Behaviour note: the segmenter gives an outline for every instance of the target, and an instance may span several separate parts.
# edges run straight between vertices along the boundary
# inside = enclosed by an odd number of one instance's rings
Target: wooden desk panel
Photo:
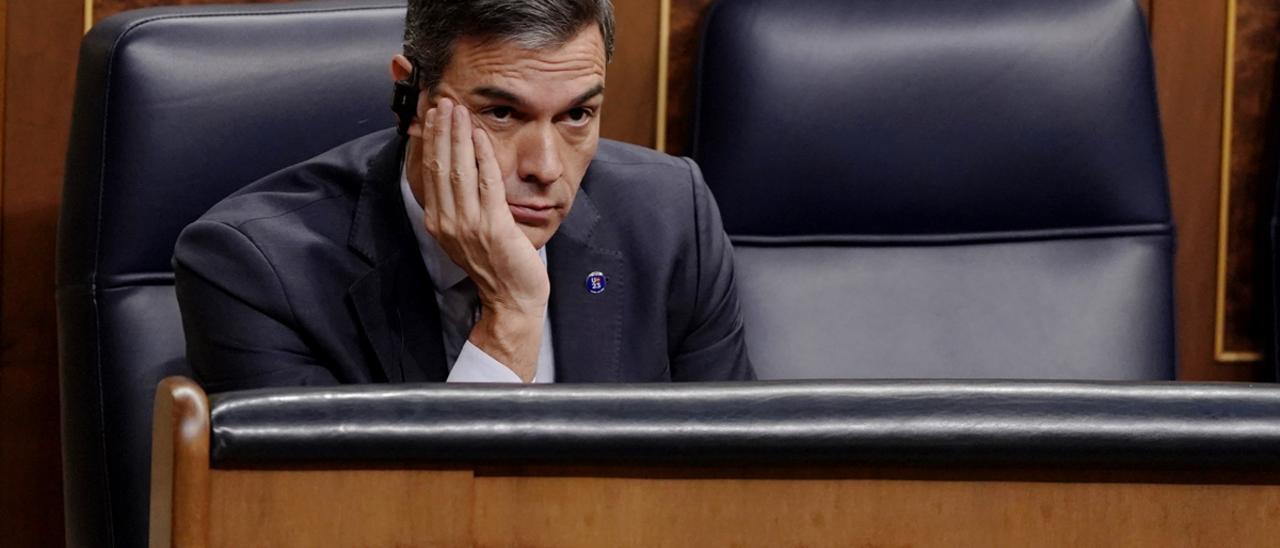
[[[210,548],[258,546],[288,547],[349,546],[466,546],[471,545],[472,475],[469,471],[395,470],[214,470],[211,475],[210,526]]]
[[[1280,536],[1280,486],[898,480],[872,479],[684,479],[525,477],[477,478],[475,524],[476,546],[1138,546],[1269,546]]]
[[[596,476],[473,476],[468,470],[213,470],[210,508],[210,546],[546,546],[551,547],[664,546],[1271,546],[1280,535],[1280,486],[970,480],[807,478],[644,477],[632,471],[599,469]]]
[[[1280,537],[1280,471],[1272,469],[1182,470],[1147,467],[1108,469],[1046,465],[1017,467],[932,466],[928,467],[779,466],[678,468],[613,465],[563,467],[458,465],[447,469],[309,465],[290,468],[209,469],[209,405],[199,387],[187,379],[170,378],[161,383],[157,393],[152,488],[152,547],[327,546],[549,546],[1164,546],[1273,546]]]

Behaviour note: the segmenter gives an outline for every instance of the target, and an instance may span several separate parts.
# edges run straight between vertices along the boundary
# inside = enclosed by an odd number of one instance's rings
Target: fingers
[[[429,100],[428,93],[424,90],[419,93],[418,104],[418,108],[410,125],[408,130],[409,136],[424,139],[428,138],[426,134],[430,127],[430,120],[426,112],[423,111]]]
[[[493,146],[486,132],[476,127],[472,136],[478,170],[480,205],[491,215],[504,213],[510,215],[506,205],[505,189]]]
[[[453,186],[450,182],[452,151],[452,117],[454,105],[449,99],[442,99],[435,109],[435,114],[431,119],[432,129],[430,142],[424,141],[424,148],[431,147],[423,152],[424,169],[428,175],[423,182],[431,187],[423,195],[433,198],[433,203],[428,205],[435,210],[440,223],[452,223],[456,217],[455,202],[453,194]]]
[[[437,108],[431,108],[422,116],[419,148],[417,160],[419,167],[418,181],[426,228],[433,236],[438,234],[438,217],[435,204],[439,202],[435,192],[434,174],[432,168],[434,161],[434,130],[436,126]]]
[[[453,198],[455,202],[455,212],[466,222],[470,223],[475,221],[480,211],[479,196],[477,181],[477,170],[472,127],[469,111],[464,107],[453,108],[451,142],[452,155],[449,181]]]

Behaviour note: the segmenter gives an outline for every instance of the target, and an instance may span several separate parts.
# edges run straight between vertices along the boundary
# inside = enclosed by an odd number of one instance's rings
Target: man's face
[[[606,55],[600,31],[592,24],[560,48],[526,50],[507,42],[483,42],[466,38],[455,43],[450,63],[443,73],[431,103],[446,97],[472,112],[474,123],[485,129],[492,140],[504,181],[508,206],[517,224],[535,247],[544,247],[568,214],[585,173],[597,149],[605,77]]]

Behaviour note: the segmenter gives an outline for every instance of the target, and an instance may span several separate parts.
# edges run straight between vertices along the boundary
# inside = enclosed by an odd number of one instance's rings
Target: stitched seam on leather
[[[136,21],[124,30],[117,39],[116,43],[130,32],[139,27],[156,21],[207,18],[232,17],[244,17],[274,15],[319,14],[350,12],[375,11],[393,9],[401,9],[405,6],[389,5],[383,5],[360,7],[354,7],[303,9],[296,8],[288,9],[266,9],[259,11],[252,10],[183,14],[159,14]],[[187,6],[188,10],[193,6]]]
[[[101,452],[104,475],[104,494],[107,529],[110,545],[114,547],[116,538],[114,531],[113,500],[111,496],[111,477],[106,440],[105,415],[105,401],[103,389],[101,365],[102,348],[102,339],[100,335],[100,317],[101,313],[96,290],[90,289],[89,296],[92,310],[93,326],[91,330],[93,334],[95,352],[94,359],[93,376],[96,387],[99,408],[98,419]]]
[[[93,310],[94,326],[93,332],[95,353],[93,367],[98,394],[99,416],[98,416],[101,452],[104,464],[104,489],[103,497],[105,509],[108,539],[111,546],[116,546],[114,528],[113,505],[111,494],[111,476],[109,468],[106,464],[108,452],[105,431],[105,409],[101,378],[101,367],[102,343],[98,328],[100,324],[100,313],[96,297],[96,287],[101,255],[102,216],[106,163],[109,142],[107,136],[111,121],[111,85],[118,48],[121,41],[141,23],[128,26],[118,35],[109,48],[103,95],[103,123],[100,136],[100,144],[99,171],[97,185],[94,240],[92,245],[93,258],[89,280],[89,292]]]
[[[775,236],[753,235],[731,235],[730,239],[736,245],[767,247],[812,246],[853,247],[908,247],[980,245],[1119,238],[1146,237],[1172,237],[1172,226],[1167,224],[1143,224],[1099,227],[1061,228],[1012,231],[947,234],[893,235],[823,234]]]

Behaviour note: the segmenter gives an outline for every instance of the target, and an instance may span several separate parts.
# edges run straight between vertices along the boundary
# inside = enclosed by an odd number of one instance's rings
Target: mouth
[[[508,206],[513,216],[515,221],[521,224],[533,226],[542,226],[548,224],[553,220],[557,209],[553,204],[548,204],[530,203],[526,204],[508,203]]]

